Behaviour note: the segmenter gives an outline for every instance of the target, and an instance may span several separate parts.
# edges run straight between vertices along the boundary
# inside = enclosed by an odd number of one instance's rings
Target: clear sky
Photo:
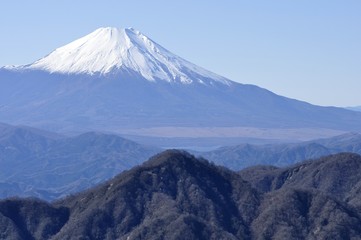
[[[222,1],[210,0],[186,0],[178,1],[154,0],[150,1],[142,0],[123,1],[119,0],[104,0],[100,1],[84,0],[3,0],[0,6],[0,24],[1,30],[0,41],[0,66],[28,64],[44,56],[59,47],[89,33],[99,27],[111,26],[118,27],[133,27],[151,38],[172,52],[200,66],[238,82],[258,85],[281,95],[320,105],[347,106],[361,105],[361,0],[226,0]]]

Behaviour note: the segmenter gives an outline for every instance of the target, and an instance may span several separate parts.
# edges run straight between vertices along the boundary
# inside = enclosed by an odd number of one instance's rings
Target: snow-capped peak
[[[132,28],[127,28],[123,29],[119,28],[105,27],[107,28],[100,28],[89,34],[64,46],[57,49],[45,57],[31,64],[23,67],[28,69],[45,70],[44,71],[72,74],[107,74],[114,71],[121,70],[130,70],[140,74],[149,81],[164,80],[170,82],[176,82],[187,83],[198,82],[203,83],[209,79],[213,81],[221,82],[228,85],[230,81],[216,74],[212,73],[189,62],[173,54],[138,31]]]

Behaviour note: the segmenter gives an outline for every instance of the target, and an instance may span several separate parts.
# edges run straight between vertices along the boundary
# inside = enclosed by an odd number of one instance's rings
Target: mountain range
[[[112,177],[121,172],[141,163],[146,160],[151,156],[161,151],[160,149],[153,147],[142,145],[115,135],[90,132],[71,137],[67,137],[33,128],[0,124],[0,167],[2,170],[0,174],[0,197],[17,196],[31,196],[49,200],[60,198],[87,188],[91,187]]]
[[[14,126],[0,123],[0,166],[3,170],[0,174],[0,198],[15,196],[29,197],[30,196],[48,200],[58,199],[85,189],[108,180],[117,174],[141,163],[162,150],[160,148],[139,144],[114,134],[91,132],[73,136],[67,136],[24,126]],[[201,152],[193,152],[194,154],[208,159],[214,163],[237,171],[250,166],[261,165],[286,166],[309,159],[313,159],[335,153],[350,152],[361,154],[361,134],[351,133],[335,137],[299,143],[257,145],[246,144],[224,147],[211,151]]]
[[[265,89],[252,85],[232,81],[195,65],[170,52],[142,33],[131,28],[122,29],[116,28],[101,28],[85,36],[53,51],[48,55],[30,64],[21,66],[6,66],[0,69],[0,121],[15,124],[21,124],[61,132],[107,131],[118,133],[133,133],[137,135],[148,135],[150,130],[154,136],[168,134],[172,137],[183,136],[187,131],[193,137],[200,137],[209,132],[217,132],[216,136],[241,137],[250,129],[263,130],[255,138],[264,136],[264,132],[271,133],[276,129],[276,133],[266,137],[273,138],[288,134],[292,129],[301,129],[311,137],[316,138],[319,132],[331,136],[350,131],[361,131],[361,113],[340,108],[318,106],[277,95]],[[236,132],[232,129],[240,127],[244,130]],[[299,139],[296,135],[291,138]]]
[[[333,137],[295,143],[269,144],[257,144],[243,144],[232,146],[221,147],[215,150],[204,152],[194,152],[194,154],[199,155],[215,163],[237,171],[249,166],[262,165],[286,166],[309,159],[315,159],[320,157],[343,152],[349,152],[361,154],[361,134],[355,133],[349,133]]]
[[[185,152],[179,151],[167,151],[153,157],[148,161],[96,187],[53,203],[48,203],[32,199],[6,199],[0,201],[0,237],[4,239],[157,239],[358,239],[361,234],[361,219],[359,191],[361,176],[361,156],[356,154],[339,154],[285,168],[263,167],[248,169],[238,173],[213,165],[203,159],[198,159]],[[341,177],[344,184],[338,184]]]

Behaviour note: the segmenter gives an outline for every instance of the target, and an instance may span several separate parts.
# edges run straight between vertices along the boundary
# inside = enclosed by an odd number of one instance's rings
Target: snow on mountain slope
[[[27,65],[19,68],[42,70],[53,72],[71,74],[107,74],[122,70],[140,73],[146,79],[150,81],[163,80],[170,82],[178,82],[186,84],[194,82],[205,83],[205,79],[209,79],[229,85],[231,81],[197,66],[173,54],[138,31],[131,28],[122,29],[109,27],[105,28],[100,28],[89,34],[64,46],[57,49],[45,57],[29,65]]]
[[[361,113],[338,108],[322,107],[283,97],[257,86],[233,82],[197,66],[173,54],[134,29],[100,28],[92,33],[63,47],[57,49],[47,56],[29,65],[0,68],[0,121],[16,124],[23,124],[62,132],[97,130],[95,131],[125,132],[131,129],[146,129],[141,134],[146,133],[148,128],[160,128],[163,134],[166,127],[214,128],[235,127],[276,129],[311,128],[313,133],[326,130],[347,131],[361,131]],[[182,136],[183,130],[176,129],[171,131],[173,137]],[[192,129],[192,137],[205,135]],[[221,136],[226,136],[228,130],[221,130]],[[281,138],[277,129],[276,140]],[[288,137],[290,131],[286,131]]]

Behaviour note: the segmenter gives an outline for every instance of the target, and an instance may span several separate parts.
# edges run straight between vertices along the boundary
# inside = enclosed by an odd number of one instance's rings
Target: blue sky
[[[114,0],[93,1],[75,0],[21,1],[1,1],[0,20],[1,33],[0,56],[0,65],[15,65],[31,63],[47,54],[56,48],[87,34],[99,27],[108,26],[136,28],[172,52],[198,65],[238,82],[258,85],[281,95],[320,105],[349,106],[361,105],[361,1],[357,0],[262,0],[233,0],[217,1],[213,0],[153,1],[137,0],[129,1]]]

